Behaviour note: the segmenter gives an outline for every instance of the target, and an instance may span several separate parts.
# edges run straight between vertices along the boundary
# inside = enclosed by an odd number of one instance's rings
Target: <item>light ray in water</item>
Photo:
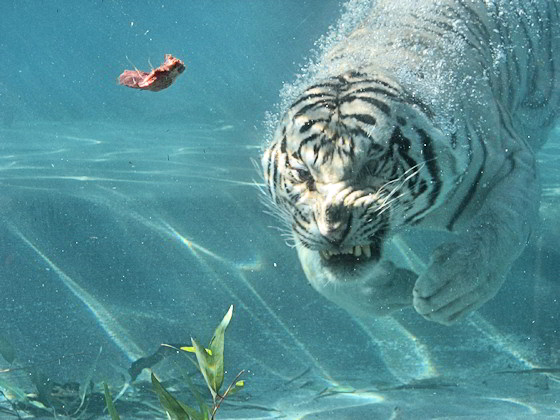
[[[238,273],[239,269],[236,264],[193,242],[189,240],[178,232],[166,222],[160,219],[160,224],[155,223],[137,213],[129,212],[128,216],[132,216],[137,221],[141,223],[146,227],[161,233],[178,241],[188,249],[191,253],[205,269],[228,293],[233,299],[253,317],[255,316],[249,307],[226,283],[222,281],[220,277],[201,255],[197,254],[197,250],[215,259],[221,263],[234,269],[234,272]],[[247,357],[249,357],[257,363],[263,365],[267,371],[279,377],[283,380],[288,380],[286,375],[273,369],[267,365],[266,360],[259,360],[252,356],[247,354]],[[280,341],[280,345],[285,346],[285,343]]]
[[[59,278],[66,287],[89,309],[112,342],[123,352],[130,361],[134,361],[143,356],[144,352],[129,338],[127,332],[103,306],[100,302],[80,286],[66,274],[53,262],[44,254],[15,226],[11,225],[10,230],[39,256]]]
[[[2,187],[6,188],[10,188],[24,190],[38,191],[51,192],[52,188],[43,187],[29,186],[20,185],[3,182],[1,182]]]
[[[510,338],[503,334],[493,325],[481,316],[478,312],[475,312],[466,319],[467,323],[479,331],[488,339],[493,343],[494,347],[511,355],[515,358],[525,367],[533,369],[537,368],[541,366],[531,361],[528,355],[521,347]]]
[[[256,256],[256,259],[249,261],[236,263],[236,267],[240,270],[245,271],[260,271],[264,269],[264,266],[262,258],[260,254]]]
[[[249,187],[254,188],[255,184],[254,182],[243,181],[239,181],[226,178],[219,178],[207,176],[199,175],[188,175],[190,176],[186,176],[186,178],[193,179],[202,179],[206,181],[213,181],[244,187]]]
[[[335,408],[335,412],[339,412],[343,413],[347,410],[351,412],[351,408],[366,407],[376,404],[381,404],[387,402],[386,398],[382,395],[372,391],[354,389],[350,387],[339,386],[335,385],[324,390],[309,403],[305,402],[301,404],[296,403],[292,400],[286,399],[281,400],[275,404],[275,409],[283,414],[283,416],[298,420],[302,420],[333,417],[331,409]],[[364,410],[361,412],[368,412]]]
[[[175,230],[174,228],[165,221],[160,219],[160,223],[165,227],[157,230],[159,230],[177,240],[187,247],[196,258],[202,263],[204,262],[200,258],[200,257],[197,253],[197,251],[209,256],[214,259],[224,264],[229,265],[234,265],[232,262],[220,256],[206,248],[188,239]],[[157,229],[157,226],[153,226]]]
[[[302,360],[302,364],[306,365],[310,362],[316,367],[323,376],[334,382],[330,375],[326,370],[309,351],[305,346],[292,332],[267,303],[247,279],[241,269],[235,264],[228,260],[221,257],[209,250],[200,246],[189,240],[170,225],[165,220],[159,220],[168,230],[168,234],[183,243],[197,258],[201,264],[215,275],[216,279],[229,294],[240,302],[244,301],[232,291],[226,283],[221,280],[208,263],[195,254],[195,250],[204,250],[205,254],[229,266],[233,266],[238,277],[254,296],[273,320],[285,333],[290,339],[292,344],[298,348],[298,353],[305,355],[307,360]],[[246,304],[242,303],[245,308],[252,317],[262,322],[262,318],[255,316],[252,310]],[[280,339],[279,343],[289,351],[293,351]]]
[[[238,270],[247,271],[253,270],[258,271],[263,268],[262,260],[259,255],[256,260],[247,262],[240,262],[238,263],[227,259],[218,255],[212,251],[190,240],[179,233],[165,221],[160,219],[160,223],[168,230],[163,232],[167,234],[171,233],[171,236],[186,246],[197,259],[202,263],[203,263],[197,252],[204,254],[222,263],[233,267]]]
[[[381,354],[381,357],[389,371],[396,379],[403,383],[408,383],[412,381],[430,378],[438,376],[437,370],[433,364],[428,349],[411,333],[398,322],[390,316],[386,316],[381,319],[362,319],[354,318],[357,323],[361,328],[377,346]]]
[[[532,414],[538,414],[539,412],[537,409],[529,404],[514,398],[510,398],[490,397],[486,397],[486,399],[494,401],[498,401],[510,403],[525,408]]]
[[[491,342],[494,347],[511,355],[520,363],[527,368],[539,368],[539,365],[531,361],[528,352],[524,351],[519,345],[502,333],[482,316],[478,312],[474,312],[466,318],[466,322],[472,327],[480,332]],[[413,252],[399,236],[393,238],[393,242],[409,265],[410,269],[418,273],[424,271],[427,266],[416,253]]]
[[[68,135],[59,135],[59,137],[64,139],[73,140],[84,142],[97,145],[103,143],[103,141],[98,139],[83,137],[74,136]]]
[[[136,180],[128,178],[127,179],[111,178],[94,177],[86,176],[77,176],[20,176],[18,177],[12,176],[8,178],[0,178],[0,180],[68,180],[84,182],[100,182],[123,183],[143,184],[148,185],[156,184],[159,185],[165,184],[174,185],[173,181],[165,183],[158,181],[140,180]]]

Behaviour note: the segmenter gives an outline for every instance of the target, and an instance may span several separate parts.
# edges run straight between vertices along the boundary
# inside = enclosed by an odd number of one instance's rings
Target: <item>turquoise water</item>
[[[507,283],[495,299],[458,326],[444,327],[423,321],[411,310],[366,325],[323,299],[307,285],[294,250],[284,244],[275,220],[264,212],[259,190],[260,175],[254,167],[266,132],[267,112],[274,111],[284,82],[292,82],[311,56],[315,41],[339,18],[341,1],[306,1],[152,2],[148,5],[98,0],[87,2],[53,1],[9,1],[0,13],[0,323],[0,418],[65,416],[108,419],[100,398],[102,381],[109,383],[122,418],[165,418],[149,386],[147,370],[131,384],[128,370],[132,362],[155,352],[161,343],[189,343],[191,335],[205,342],[231,304],[236,310],[226,336],[227,381],[244,368],[245,389],[225,402],[217,418],[303,418],[307,419],[386,418],[556,418],[560,401],[560,289],[559,272],[560,144],[554,137],[541,152],[544,228],[517,262]],[[188,68],[169,89],[157,93],[132,90],[116,84],[117,77],[125,68],[147,70],[160,65],[166,52],[184,60]],[[153,366],[153,371],[187,401],[192,401],[181,377],[183,368],[194,374],[194,366],[177,356],[171,356]],[[15,395],[17,389],[29,395],[28,399]]]

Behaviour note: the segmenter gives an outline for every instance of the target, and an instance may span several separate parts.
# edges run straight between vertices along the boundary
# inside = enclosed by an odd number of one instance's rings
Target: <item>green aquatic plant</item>
[[[240,372],[228,387],[223,394],[220,393],[224,380],[224,348],[225,332],[231,320],[233,313],[233,304],[216,329],[207,347],[201,346],[197,340],[191,338],[192,346],[185,346],[177,348],[169,345],[163,345],[187,353],[194,353],[197,361],[191,360],[201,373],[212,397],[212,407],[208,406],[192,382],[189,376],[185,375],[187,383],[198,404],[198,410],[176,399],[162,384],[152,371],[151,377],[152,388],[158,397],[161,405],[171,420],[214,420],[222,403],[227,397],[232,395],[244,386],[244,381],[238,379],[245,371]],[[119,420],[119,416],[114,406],[108,389],[105,384],[105,400],[110,415],[113,420]]]
[[[1,335],[0,336],[0,356],[1,356],[10,364],[12,364],[16,357],[16,353],[14,348],[10,341]]]
[[[11,417],[23,418],[28,416],[39,417],[50,415],[56,418],[59,413],[66,418],[80,418],[87,412],[89,403],[94,398],[92,376],[99,357],[98,355],[83,385],[74,382],[58,383],[46,376],[39,368],[43,365],[56,362],[60,363],[61,357],[25,365],[17,364],[15,348],[5,339],[0,336],[0,356],[11,364],[10,368],[0,369],[0,396],[9,404],[10,408],[0,407],[0,416],[5,413]],[[16,379],[17,385],[13,384],[10,376],[19,374],[28,378],[35,389],[31,391],[21,387],[21,380]],[[63,357],[77,356],[85,353],[81,352],[66,355]]]
[[[113,401],[107,385],[104,381],[103,385],[104,389],[104,395],[107,408],[112,420],[120,420],[120,417],[115,408],[113,402]]]

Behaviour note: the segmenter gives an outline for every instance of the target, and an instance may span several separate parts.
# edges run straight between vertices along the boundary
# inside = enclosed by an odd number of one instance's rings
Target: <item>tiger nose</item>
[[[320,214],[316,216],[318,228],[321,235],[327,239],[330,242],[337,245],[341,243],[348,233],[349,229],[350,214],[343,206],[330,204],[325,206],[320,210]]]

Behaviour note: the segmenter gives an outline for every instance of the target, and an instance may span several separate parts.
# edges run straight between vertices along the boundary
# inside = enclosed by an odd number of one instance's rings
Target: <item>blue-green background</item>
[[[0,14],[0,336],[16,349],[16,360],[10,365],[0,357],[0,380],[34,391],[26,369],[1,373],[2,369],[36,365],[53,382],[83,381],[94,365],[93,382],[108,381],[117,391],[127,379],[125,372],[135,358],[153,353],[161,343],[188,343],[193,335],[206,342],[231,303],[236,309],[226,340],[228,375],[246,368],[247,387],[224,410],[223,418],[389,418],[397,406],[403,418],[533,416],[558,415],[560,353],[559,169],[560,145],[554,137],[539,155],[544,189],[543,227],[515,266],[504,289],[475,316],[449,329],[423,320],[410,309],[397,314],[394,320],[373,320],[365,326],[325,300],[308,286],[293,249],[286,246],[261,200],[259,172],[254,165],[266,135],[266,112],[275,112],[282,84],[291,82],[313,55],[316,40],[336,22],[343,2],[331,0],[150,1],[3,1]],[[158,67],[167,52],[184,60],[187,69],[171,88],[158,93],[131,90],[115,83],[123,69]],[[173,361],[153,368],[165,379],[180,376]],[[441,238],[419,236],[407,240],[421,245],[436,243]],[[549,367],[551,372],[524,372]],[[0,407],[10,407],[0,396]]]

